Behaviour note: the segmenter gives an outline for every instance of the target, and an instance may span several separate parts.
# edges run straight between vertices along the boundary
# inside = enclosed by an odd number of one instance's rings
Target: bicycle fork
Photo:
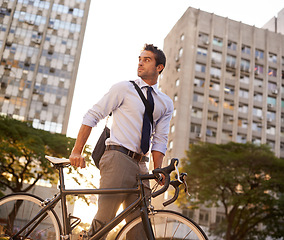
[[[155,240],[154,234],[153,231],[150,220],[148,216],[148,208],[145,206],[144,205],[141,209],[140,215],[142,220],[143,225],[146,235],[148,239],[149,240]]]

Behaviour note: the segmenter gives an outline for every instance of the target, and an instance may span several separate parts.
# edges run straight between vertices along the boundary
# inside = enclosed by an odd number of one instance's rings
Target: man
[[[150,127],[146,142],[146,148],[144,143],[145,133],[144,127],[146,120],[142,121],[146,117],[145,107],[133,84],[128,81],[121,82],[114,85],[102,99],[90,109],[84,117],[75,145],[69,158],[72,165],[78,167],[85,168],[85,163],[84,158],[81,154],[85,144],[91,132],[92,127],[96,126],[99,121],[107,116],[112,112],[113,120],[113,124],[111,130],[110,138],[106,140],[106,150],[100,161],[100,188],[133,188],[137,185],[136,175],[149,173],[146,164],[148,160],[148,149],[151,141],[151,152],[155,168],[160,168],[167,148],[169,125],[173,110],[173,104],[171,99],[166,95],[159,91],[157,84],[159,74],[163,71],[166,63],[166,58],[163,52],[155,46],[146,44],[139,57],[139,62],[137,71],[139,79],[135,80],[136,83],[141,89],[150,104],[151,101],[153,105],[153,129],[149,123]],[[98,228],[110,221],[115,215],[121,203],[126,207],[134,201],[137,196],[108,196],[100,195],[98,203],[98,211],[89,230],[89,236],[92,236]],[[139,233],[134,239],[139,239]]]

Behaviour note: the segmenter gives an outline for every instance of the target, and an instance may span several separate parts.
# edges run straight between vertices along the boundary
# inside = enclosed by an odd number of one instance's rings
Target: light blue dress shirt
[[[111,87],[108,93],[105,94],[101,100],[90,109],[88,111],[84,117],[82,124],[92,127],[96,126],[99,121],[109,115],[111,111],[113,114],[113,123],[111,127],[111,131],[110,138],[106,140],[106,145],[119,145],[138,153],[142,153],[140,146],[142,129],[143,115],[145,111],[145,107],[138,93],[131,82],[127,81],[123,81],[116,84]],[[167,149],[167,145],[170,121],[173,113],[173,102],[167,95],[161,92],[156,84],[152,86],[153,90],[152,93],[154,101],[153,124],[151,144],[151,151],[158,151],[164,154]],[[146,90],[145,86],[148,86],[141,78],[134,81],[139,86],[146,97]]]

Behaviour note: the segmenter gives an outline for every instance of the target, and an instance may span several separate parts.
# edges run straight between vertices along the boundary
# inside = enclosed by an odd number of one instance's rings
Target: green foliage
[[[204,143],[190,146],[186,159],[182,159],[182,171],[188,173],[188,182],[191,199],[189,200],[184,197],[178,202],[181,207],[188,207],[195,208],[200,206],[201,204],[209,207],[214,206],[220,206],[224,207],[226,217],[225,221],[217,227],[212,229],[215,235],[218,234],[228,240],[249,239],[265,239],[266,236],[271,236],[275,238],[284,236],[284,226],[283,222],[284,216],[284,160],[276,158],[267,145],[262,145],[258,146],[251,143],[241,144],[231,142],[231,143],[218,145],[214,144]]]
[[[51,165],[48,160],[45,159],[45,155],[49,155],[59,157],[68,157],[76,140],[63,135],[49,132],[33,128],[30,123],[20,121],[6,117],[0,117],[0,196],[2,191],[8,189],[13,192],[27,192],[41,179],[47,180],[53,183],[57,183],[58,175],[55,169]],[[87,148],[85,152],[87,164],[91,164],[90,153]],[[73,168],[69,168],[69,172],[75,171]],[[24,185],[24,183],[28,183],[28,185]]]

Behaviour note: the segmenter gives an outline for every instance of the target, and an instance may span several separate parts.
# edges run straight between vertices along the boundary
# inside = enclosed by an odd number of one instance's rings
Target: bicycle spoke
[[[166,236],[167,229],[168,223],[168,218],[166,218],[165,228],[164,233],[164,239]]]

